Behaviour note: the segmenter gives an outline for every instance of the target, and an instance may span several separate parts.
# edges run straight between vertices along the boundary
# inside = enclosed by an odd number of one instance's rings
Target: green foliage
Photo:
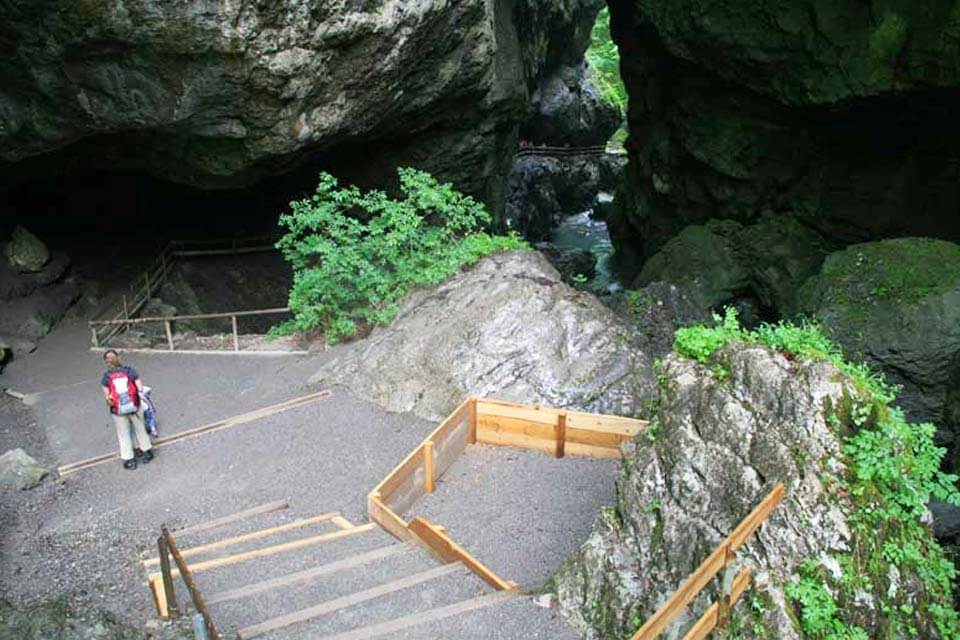
[[[939,295],[951,290],[960,282],[960,249],[955,244],[940,240],[924,238],[902,238],[881,241],[850,248],[824,264],[822,275],[830,284],[832,298],[851,306],[862,305],[865,300],[889,300],[914,304],[931,295]]]
[[[627,93],[620,74],[620,62],[619,51],[611,36],[609,11],[606,7],[601,10],[593,27],[591,37],[591,43],[586,53],[587,62],[594,73],[593,81],[601,91],[604,100],[618,109],[622,115],[626,113],[627,101]]]
[[[901,52],[909,36],[909,28],[907,22],[897,13],[890,12],[884,15],[883,19],[877,29],[871,33],[869,41],[870,50],[876,62],[889,64]]]
[[[674,339],[678,353],[710,365],[717,351],[730,342],[764,345],[801,360],[828,360],[849,377],[857,393],[841,410],[829,406],[825,417],[832,427],[849,434],[841,445],[847,474],[838,493],[849,496],[853,506],[847,517],[856,541],[851,554],[835,554],[843,575],[837,579],[807,560],[801,568],[799,580],[786,586],[785,593],[799,605],[801,627],[806,635],[817,640],[860,640],[869,637],[861,627],[844,620],[844,613],[853,609],[857,591],[866,591],[874,598],[883,617],[876,622],[880,637],[918,636],[920,623],[931,625],[940,638],[960,638],[960,620],[952,605],[955,568],[921,520],[931,497],[960,505],[957,477],[939,470],[944,451],[934,445],[934,425],[907,423],[901,410],[892,405],[898,392],[863,364],[849,363],[816,324],[783,322],[749,331],[740,327],[734,311],[728,307],[723,318],[715,317],[715,327],[694,326],[678,330]],[[907,604],[889,581],[893,566],[902,575],[916,575],[923,584],[917,602]]]
[[[290,212],[280,216],[280,225],[288,230],[277,246],[294,269],[294,280],[288,301],[295,317],[280,327],[279,332],[322,330],[331,344],[356,334],[359,322],[369,325],[390,323],[404,297],[413,287],[437,285],[463,267],[491,253],[526,247],[516,236],[492,236],[479,230],[491,221],[483,205],[420,170],[399,168],[401,199],[393,199],[381,191],[360,192],[356,187],[340,187],[335,178],[323,172],[313,196],[290,203]]]
[[[801,628],[806,635],[817,640],[868,640],[869,636],[864,629],[856,625],[849,625],[840,618],[838,606],[830,592],[825,588],[813,565],[805,563],[801,570],[801,578],[796,582],[788,583],[784,590],[786,595],[799,603]]]
[[[683,355],[693,358],[702,363],[706,363],[711,359],[715,352],[728,343],[735,341],[745,341],[749,335],[739,325],[736,312],[732,307],[727,307],[723,319],[718,315],[714,314],[715,326],[709,327],[698,325],[678,329],[675,334],[675,349]]]

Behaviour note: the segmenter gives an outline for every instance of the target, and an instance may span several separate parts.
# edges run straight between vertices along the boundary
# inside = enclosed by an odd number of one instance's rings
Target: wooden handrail
[[[199,590],[194,582],[190,569],[183,559],[173,537],[165,526],[162,529],[162,536],[170,553],[173,557],[178,569],[179,573],[187,587],[197,611],[201,613],[208,633],[212,640],[220,640],[220,636],[215,626],[212,618]]]
[[[162,316],[139,318],[122,319],[99,321],[90,321],[89,325],[96,326],[127,325],[142,324],[154,322],[171,322],[183,320],[200,320],[224,318],[239,317],[258,315],[268,315],[286,313],[292,312],[288,306],[283,308],[275,308],[255,310],[226,312],[206,314],[200,314],[173,316]]]
[[[433,553],[445,563],[461,562],[476,575],[493,588],[499,590],[510,590],[518,588],[516,583],[503,580],[456,543],[444,532],[421,517],[416,517],[408,524],[408,530]]]
[[[722,569],[733,561],[735,553],[772,513],[783,500],[785,489],[783,483],[778,483],[764,499],[700,565],[658,609],[635,634],[630,640],[655,640],[669,625]]]

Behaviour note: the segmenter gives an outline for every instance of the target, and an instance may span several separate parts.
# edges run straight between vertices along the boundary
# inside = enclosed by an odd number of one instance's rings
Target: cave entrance
[[[16,226],[20,224],[45,243],[53,255],[67,254],[73,265],[64,277],[74,279],[81,289],[79,315],[89,317],[120,300],[123,291],[152,264],[172,241],[208,242],[220,239],[224,244],[253,237],[262,238],[261,245],[271,246],[280,233],[276,220],[291,200],[307,193],[317,184],[313,170],[265,180],[251,187],[229,190],[204,190],[160,180],[142,173],[89,171],[66,175],[20,180],[5,190],[0,205],[0,237],[9,237]],[[276,250],[204,256],[179,256],[165,281],[138,315],[184,315],[285,307],[292,278],[291,268]],[[229,321],[192,322],[177,329],[206,335],[231,330]],[[242,329],[245,333],[265,333],[278,317],[244,317]]]

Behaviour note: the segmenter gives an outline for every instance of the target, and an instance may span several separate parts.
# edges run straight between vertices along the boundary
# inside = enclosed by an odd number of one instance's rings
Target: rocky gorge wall
[[[960,238],[960,129],[952,114],[960,102],[960,9],[953,0],[822,3],[809,0],[786,3],[764,0],[705,2],[701,0],[610,0],[613,32],[621,51],[624,80],[629,93],[630,161],[619,229],[619,248],[647,257],[685,226],[719,218],[751,224],[764,214],[792,213],[813,229],[846,243],[903,235]]]
[[[231,1],[221,2],[169,3],[152,0],[82,0],[68,6],[48,0],[32,3],[6,3],[0,11],[0,78],[0,176],[42,176],[79,168],[138,169],[167,180],[208,188],[232,188],[309,163],[331,168],[359,181],[380,182],[400,164],[421,167],[500,207],[503,181],[510,167],[518,126],[538,81],[556,66],[581,61],[601,0],[526,1],[344,0],[323,3]]]

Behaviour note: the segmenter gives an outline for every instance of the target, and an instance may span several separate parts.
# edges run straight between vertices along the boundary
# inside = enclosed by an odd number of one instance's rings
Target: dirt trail
[[[435,426],[410,415],[388,413],[340,388],[330,397],[253,422],[160,449],[156,461],[129,472],[115,461],[56,480],[49,480],[33,491],[0,495],[0,597],[20,603],[68,592],[139,626],[155,616],[139,559],[150,553],[160,525],[178,526],[202,521],[279,499],[290,501],[290,519],[338,510],[355,523],[366,522],[364,495]],[[67,320],[43,342],[36,353],[12,363],[0,378],[0,386],[31,394],[35,401],[28,413],[23,405],[0,404],[0,419],[17,425],[0,429],[0,444],[9,447],[22,443],[51,467],[115,450],[117,441],[97,387],[102,368],[101,355],[89,351],[87,326],[80,320]],[[125,362],[136,367],[154,392],[161,414],[162,436],[315,391],[304,382],[334,351],[308,356],[195,356],[171,354],[131,355]],[[555,619],[555,615],[524,600],[476,613],[452,638],[575,637]],[[567,520],[576,511],[576,534],[586,531],[598,504],[612,501],[614,465],[607,462],[566,466],[567,479],[559,484],[577,488],[555,517]],[[549,508],[526,510],[522,501],[511,500],[511,525],[502,532],[512,536],[512,529],[530,531],[523,541],[571,552],[577,543],[567,526],[541,528],[539,519],[551,517]],[[514,552],[494,564],[508,576],[543,579],[561,558]],[[497,492],[537,491],[520,476],[514,486],[504,481],[491,489]],[[467,482],[461,495],[471,496],[473,480],[458,472],[445,483],[454,497],[457,482]],[[440,494],[435,511],[454,515],[458,506]],[[551,503],[557,499],[555,478],[542,478]],[[384,616],[404,614],[402,599]],[[492,636],[484,628],[502,628]],[[485,554],[497,551],[484,543]]]

